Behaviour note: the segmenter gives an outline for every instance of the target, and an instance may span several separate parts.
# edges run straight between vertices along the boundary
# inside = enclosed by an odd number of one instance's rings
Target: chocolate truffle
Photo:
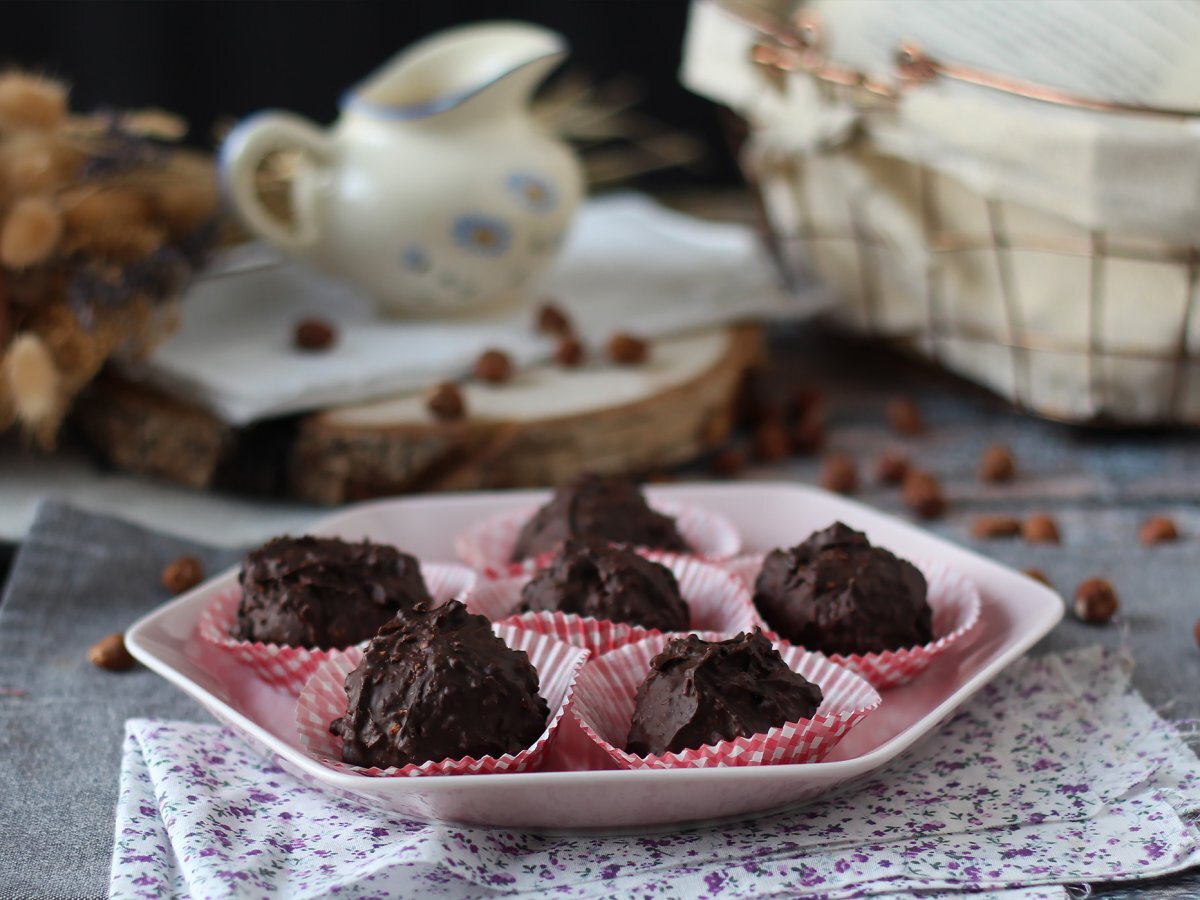
[[[302,647],[345,648],[369,638],[399,611],[420,603],[433,603],[415,558],[391,546],[367,542],[349,543],[336,538],[302,537],[278,537],[246,556],[239,577],[243,590],[232,635],[239,639]]]
[[[788,642],[825,653],[854,654],[873,653],[924,644],[932,640],[932,613],[926,599],[927,584],[919,569],[882,548],[871,546],[864,535],[838,522],[789,550],[777,549],[766,555],[755,585],[754,602],[768,625]]]
[[[544,731],[549,712],[546,701],[538,694],[538,677],[525,652],[511,649],[493,631],[486,617],[469,613],[461,603],[452,601],[433,609],[420,605],[384,625],[370,642],[359,666],[346,677],[347,714],[331,722],[329,731],[343,739],[342,760],[353,765],[382,768],[450,759],[514,754],[531,746]]]
[[[550,501],[539,509],[520,531],[511,558],[514,562],[552,551],[567,538],[599,538],[613,542],[686,553],[692,550],[677,531],[674,519],[656,512],[649,507],[636,484],[626,479],[585,473],[558,489]]]
[[[674,639],[650,662],[650,673],[637,690],[636,705],[626,745],[627,751],[638,755],[659,754],[697,748],[722,741],[763,733],[772,728],[813,716],[823,699],[821,688],[790,669],[770,642],[757,630],[721,642],[707,642],[694,635]]]
[[[555,611],[668,631],[682,631],[689,627],[688,607],[681,597],[675,576],[668,568],[644,558],[631,550],[614,546],[597,539],[571,539],[562,545],[550,565],[526,584],[523,590],[520,611]]]

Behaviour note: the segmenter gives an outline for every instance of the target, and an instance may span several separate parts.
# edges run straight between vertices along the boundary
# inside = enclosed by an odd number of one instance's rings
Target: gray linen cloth
[[[125,719],[144,716],[212,721],[200,706],[158,676],[141,666],[116,674],[93,667],[86,655],[93,642],[128,625],[171,596],[160,584],[162,567],[183,553],[196,554],[210,572],[227,566],[239,556],[235,551],[207,548],[54,503],[42,504],[29,536],[15,558],[0,614],[0,898],[99,898],[106,893],[113,842],[112,830]]]

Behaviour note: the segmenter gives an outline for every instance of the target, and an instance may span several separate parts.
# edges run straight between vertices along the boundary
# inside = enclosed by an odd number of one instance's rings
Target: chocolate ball
[[[668,568],[640,556],[631,550],[617,547],[596,539],[573,540],[564,543],[549,566],[527,583],[523,589],[520,611],[555,611],[667,631],[680,631],[689,628],[689,609],[681,597],[675,576]]]
[[[537,511],[519,533],[511,558],[514,562],[553,551],[568,538],[597,538],[612,542],[685,553],[691,550],[678,531],[674,519],[656,512],[649,507],[635,483],[627,479],[584,473],[558,489],[551,500]]]
[[[755,585],[754,603],[770,627],[789,642],[826,653],[855,654],[872,653],[924,644],[932,640],[932,612],[926,600],[927,584],[919,569],[882,548],[871,546],[864,535],[838,522],[789,550],[777,549],[767,555]]]
[[[352,543],[335,538],[306,537],[274,539],[245,557],[239,577],[243,590],[232,635],[238,639],[301,647],[344,648],[368,639],[399,611],[421,603],[432,603],[417,560],[392,546],[368,542]]]
[[[674,639],[651,661],[649,675],[639,687],[626,747],[628,752],[643,755],[682,751],[764,732],[780,725],[812,717],[823,700],[821,688],[790,669],[770,642],[757,630],[720,642],[707,642],[694,635]]]
[[[330,724],[330,732],[343,740],[342,759],[353,765],[383,768],[451,759],[515,754],[531,746],[544,731],[549,714],[547,702],[538,694],[539,679],[525,652],[511,649],[493,631],[486,617],[469,613],[461,603],[452,601],[431,610],[422,604],[384,625],[370,642],[359,666],[346,677],[347,713]]]

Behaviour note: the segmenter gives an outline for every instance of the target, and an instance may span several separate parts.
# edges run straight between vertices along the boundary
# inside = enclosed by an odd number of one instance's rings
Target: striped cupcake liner
[[[313,648],[295,647],[263,642],[238,640],[229,635],[234,625],[241,596],[241,587],[234,587],[217,595],[203,611],[197,624],[197,634],[203,640],[228,652],[240,663],[248,667],[265,683],[294,695],[298,694],[315,669],[335,651]],[[438,605],[463,596],[476,584],[477,576],[472,570],[459,564],[422,563],[420,569],[430,594]]]
[[[552,554],[513,563],[511,557],[520,531],[540,506],[535,504],[519,507],[482,520],[455,537],[455,550],[460,560],[490,578],[514,577],[543,567]],[[689,554],[711,561],[728,560],[739,552],[741,545],[740,536],[731,521],[721,514],[697,506],[651,500],[650,505],[655,511],[675,518],[678,531],[695,553]]]
[[[927,599],[932,611],[934,640],[926,644],[875,653],[855,654],[830,654],[829,659],[858,673],[879,690],[900,686],[910,681],[929,667],[932,662],[950,647],[960,642],[975,629],[980,619],[982,600],[978,587],[969,579],[937,560],[912,560],[913,564],[923,573],[928,585]],[[726,570],[740,579],[752,594],[764,557],[761,553],[739,557],[724,564]]]
[[[813,717],[772,728],[767,732],[677,752],[640,756],[623,749],[635,708],[636,691],[649,672],[651,659],[665,647],[671,636],[659,635],[625,646],[590,661],[579,675],[572,715],[576,725],[621,769],[663,769],[769,765],[817,762],[824,758],[850,730],[881,704],[880,694],[860,676],[821,655],[777,641],[773,642],[790,668],[821,687],[824,699]],[[705,640],[718,640],[727,636],[719,634],[701,634]]]
[[[662,634],[659,630],[561,612],[512,612],[521,603],[521,591],[533,575],[527,573],[517,577],[478,581],[463,601],[471,612],[481,614],[490,619],[551,636],[589,650],[596,656],[645,638]],[[719,567],[687,556],[656,551],[640,551],[646,558],[662,564],[672,571],[678,581],[681,595],[688,605],[691,629],[732,635],[763,624],[753,604],[749,590],[740,579]]]
[[[300,693],[297,703],[296,724],[301,745],[310,756],[331,769],[373,777],[412,777],[432,775],[463,775],[529,771],[539,767],[547,756],[572,706],[577,678],[589,656],[587,651],[547,636],[497,623],[492,629],[511,649],[524,651],[538,674],[539,692],[552,712],[544,731],[531,746],[515,754],[439,760],[388,768],[354,766],[341,760],[341,739],[329,732],[329,724],[346,713],[347,697],[344,685],[346,676],[357,667],[363,656],[363,650],[357,646],[346,651],[334,651],[318,665]]]

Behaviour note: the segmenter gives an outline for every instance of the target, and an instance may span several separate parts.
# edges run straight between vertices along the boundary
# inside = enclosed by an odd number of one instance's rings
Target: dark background
[[[709,150],[702,164],[659,173],[648,179],[651,183],[734,183],[738,178],[714,105],[679,86],[678,73],[688,6],[686,0],[515,0],[501,3],[458,0],[394,0],[388,3],[365,0],[274,0],[143,2],[100,0],[89,2],[4,2],[0,42],[0,67],[17,65],[60,77],[72,84],[72,105],[85,112],[103,106],[136,107],[157,106],[183,114],[193,124],[191,142],[211,146],[213,123],[269,107],[292,109],[324,123],[336,117],[338,96],[406,44],[436,30],[474,20],[504,18],[534,21],[564,33],[573,48],[566,68],[584,73],[601,84],[619,76],[632,77],[643,91],[638,109],[670,128],[698,136]]]

